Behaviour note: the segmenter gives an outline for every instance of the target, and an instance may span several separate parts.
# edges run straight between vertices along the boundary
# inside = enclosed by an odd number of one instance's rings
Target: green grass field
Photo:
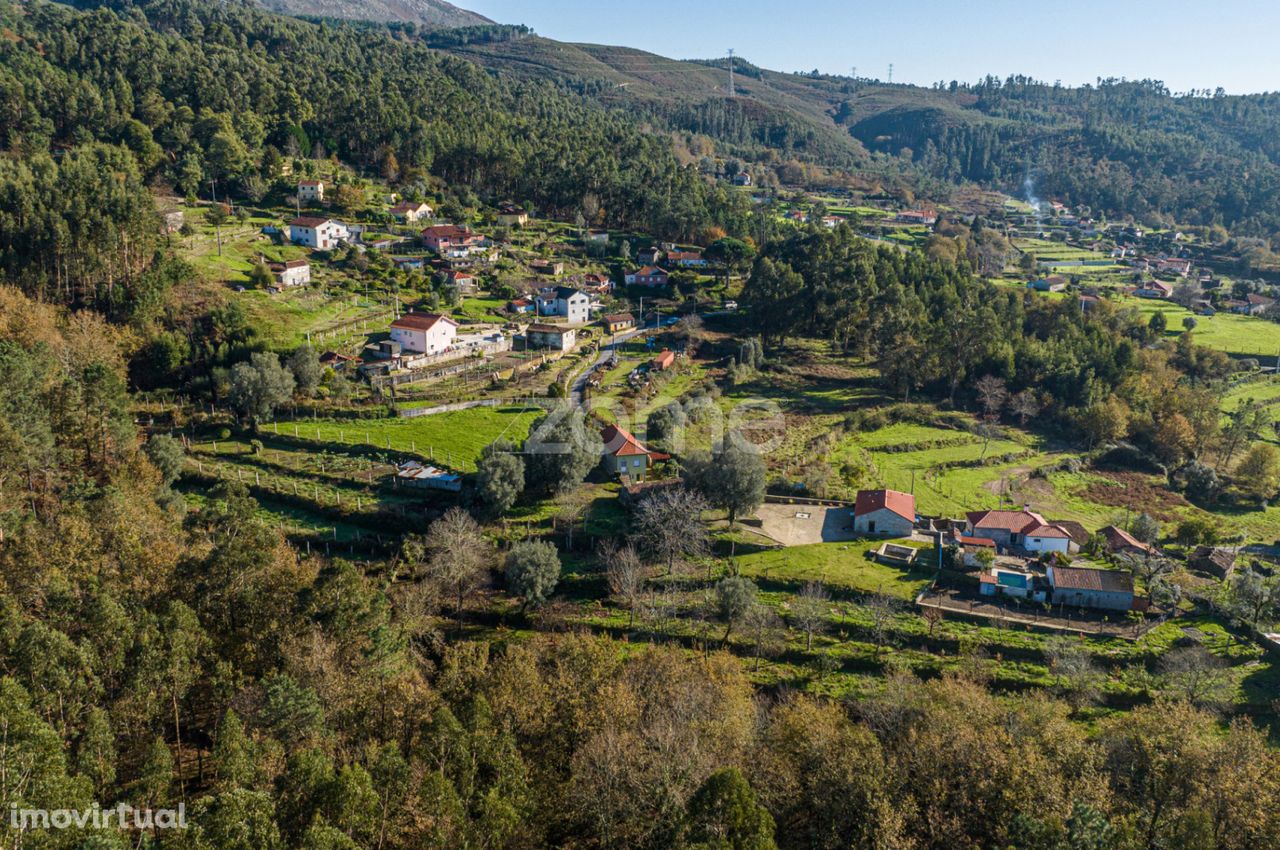
[[[1280,381],[1273,378],[1263,378],[1263,379],[1243,382],[1233,387],[1222,396],[1221,409],[1225,412],[1233,410],[1240,402],[1248,400],[1261,404],[1270,405],[1280,400]]]
[[[1133,298],[1122,301],[1127,306],[1136,306],[1143,317],[1148,318],[1157,311],[1165,313],[1168,329],[1165,336],[1174,338],[1183,332],[1183,318],[1195,318],[1194,338],[1200,344],[1239,357],[1267,358],[1269,363],[1280,355],[1280,324],[1257,317],[1221,312],[1213,316],[1197,316],[1185,308],[1173,303],[1159,300]]]
[[[828,586],[863,593],[877,593],[911,601],[927,585],[933,573],[926,569],[905,570],[876,562],[866,555],[866,550],[878,544],[870,541],[845,543],[822,543],[758,552],[737,557],[737,566],[742,574],[762,582],[777,581],[799,585],[813,580]]]
[[[329,420],[278,423],[267,429],[285,435],[293,435],[296,427],[297,437],[319,441],[362,444],[419,454],[454,469],[466,472],[474,471],[481,450],[500,437],[518,444],[525,439],[534,420],[543,414],[543,410],[512,407],[494,408],[482,407],[421,417],[339,421]]]

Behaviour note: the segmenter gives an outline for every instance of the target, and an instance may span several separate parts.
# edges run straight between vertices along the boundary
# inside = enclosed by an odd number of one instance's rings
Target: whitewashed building
[[[350,239],[350,232],[346,225],[334,220],[320,217],[302,216],[290,222],[288,226],[289,238],[294,243],[317,250],[327,251],[335,248],[342,242]]]
[[[399,344],[403,351],[421,353],[430,355],[442,353],[452,346],[456,338],[457,323],[448,317],[439,314],[410,312],[393,321],[390,327],[391,340]]]
[[[303,203],[324,201],[324,183],[320,180],[302,180],[298,182],[297,191],[298,200]]]

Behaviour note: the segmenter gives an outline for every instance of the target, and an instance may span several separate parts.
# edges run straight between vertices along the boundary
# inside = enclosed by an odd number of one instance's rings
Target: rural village
[[[1280,847],[1280,154],[1280,99],[1115,77],[1069,86],[1018,75],[914,84],[857,72],[771,71],[730,50],[709,59],[671,59],[636,48],[561,41],[436,0],[85,0],[0,3],[0,526],[0,800],[11,804],[0,845],[18,850],[850,850],[1254,850]],[[190,827],[60,828],[49,812],[108,812],[113,802],[190,815]]]

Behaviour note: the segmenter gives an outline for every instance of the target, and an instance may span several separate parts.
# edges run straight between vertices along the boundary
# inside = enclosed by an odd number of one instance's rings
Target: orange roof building
[[[632,480],[643,480],[653,463],[670,459],[669,455],[649,449],[630,433],[619,425],[611,424],[602,429],[601,436],[604,446],[604,464],[609,473],[628,476]]]

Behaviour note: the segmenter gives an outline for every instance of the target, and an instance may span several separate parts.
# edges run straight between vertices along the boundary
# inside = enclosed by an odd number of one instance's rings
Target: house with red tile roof
[[[1139,540],[1124,530],[1114,525],[1110,525],[1098,530],[1105,543],[1105,547],[1108,554],[1142,556],[1152,553],[1153,549],[1150,545]]]
[[[625,282],[629,285],[652,286],[666,286],[669,282],[669,273],[660,267],[652,266],[645,266],[634,271],[627,272],[625,276]]]
[[[916,508],[914,496],[894,490],[880,489],[859,491],[856,497],[854,511],[854,531],[859,534],[896,537],[910,536],[916,522]]]
[[[440,314],[409,312],[392,321],[390,328],[391,340],[398,343],[403,351],[429,354],[438,354],[447,350],[453,343],[456,337],[457,323],[449,317]]]
[[[896,220],[902,223],[922,225],[932,225],[936,223],[937,219],[937,213],[931,209],[923,209],[919,210],[908,210],[900,212],[896,215]]]
[[[999,547],[1007,549],[1021,548],[1031,552],[1070,552],[1074,544],[1069,530],[1045,520],[1042,516],[1027,509],[1017,510],[995,510],[971,512],[966,515],[968,536],[990,539]]]
[[[302,203],[307,203],[320,201],[324,201],[324,182],[320,180],[303,179],[299,181],[297,185],[297,194],[298,200]]]
[[[1163,281],[1152,279],[1139,284],[1134,290],[1133,294],[1138,297],[1160,299],[1167,299],[1172,295],[1173,287],[1169,284]]]
[[[608,314],[602,317],[602,321],[609,333],[616,333],[622,331],[628,330],[635,327],[635,318],[629,311],[624,313]]]
[[[446,285],[455,287],[461,292],[471,292],[475,290],[478,284],[478,279],[471,271],[450,269],[443,272],[443,278]]]
[[[468,227],[450,224],[444,224],[425,228],[421,233],[422,242],[425,247],[443,256],[452,251],[463,251],[478,247],[486,241],[486,237],[472,231]]]
[[[632,434],[619,425],[611,424],[602,429],[601,435],[604,446],[603,461],[606,471],[611,474],[625,475],[634,481],[643,480],[653,463],[670,459],[669,455],[651,450],[638,441]]]

